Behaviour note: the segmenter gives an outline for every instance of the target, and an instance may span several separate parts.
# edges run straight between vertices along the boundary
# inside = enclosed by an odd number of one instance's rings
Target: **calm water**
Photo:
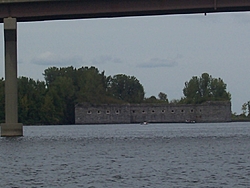
[[[60,187],[73,188],[77,187],[96,188],[108,187],[115,188],[137,188],[148,187],[153,188],[178,187],[205,187],[238,187],[250,187],[250,123],[222,123],[218,124],[160,124],[138,125],[84,125],[62,126],[40,126],[24,127],[24,137],[16,138],[0,138],[0,187],[13,187],[17,188],[36,187]]]

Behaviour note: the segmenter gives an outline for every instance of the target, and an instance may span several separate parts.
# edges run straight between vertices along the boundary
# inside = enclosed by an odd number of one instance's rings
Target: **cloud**
[[[165,59],[155,58],[153,58],[148,61],[149,62],[142,63],[138,65],[137,66],[137,67],[144,68],[159,68],[170,67],[174,67],[178,65],[177,61]]]
[[[108,64],[119,64],[123,62],[121,59],[112,57],[113,56],[104,55],[103,56],[99,56],[95,58],[91,61],[92,65]]]
[[[78,56],[70,57],[65,57],[55,54],[51,52],[44,52],[37,57],[31,60],[32,63],[37,65],[56,66],[65,66],[76,65],[83,64],[83,60]]]
[[[121,59],[112,57],[107,55],[99,56],[89,61],[85,61],[79,56],[71,56],[67,57],[58,55],[48,51],[43,53],[42,53],[38,56],[32,59],[31,62],[31,63],[36,65],[51,66],[68,66],[72,65],[77,66],[85,65],[89,64],[95,66],[95,65],[108,64],[121,64],[123,61]],[[91,63],[86,63],[89,62]]]

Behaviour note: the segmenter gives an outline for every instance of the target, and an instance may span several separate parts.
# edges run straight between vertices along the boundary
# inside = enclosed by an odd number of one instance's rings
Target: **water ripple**
[[[248,123],[230,124],[157,124],[144,126],[136,125],[103,125],[81,126],[46,126],[24,127],[25,136],[18,138],[0,138],[0,166],[1,170],[0,179],[0,187],[10,188],[15,187],[85,187],[89,188],[110,187],[148,187],[152,188],[173,187],[234,187],[241,188],[249,186],[250,178],[250,127]]]

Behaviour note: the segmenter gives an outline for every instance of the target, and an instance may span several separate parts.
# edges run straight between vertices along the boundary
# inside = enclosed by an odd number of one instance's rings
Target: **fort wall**
[[[76,105],[75,110],[75,124],[112,124],[125,123],[123,124],[132,123],[140,123],[144,121],[154,123],[179,123],[188,121],[203,122],[227,122],[231,121],[231,102],[204,102],[206,103],[193,105],[194,104],[163,104],[159,103],[151,104],[111,104],[93,105],[84,103]]]

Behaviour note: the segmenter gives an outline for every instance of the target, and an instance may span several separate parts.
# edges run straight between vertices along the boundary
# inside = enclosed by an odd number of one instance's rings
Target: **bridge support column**
[[[18,123],[18,108],[17,75],[17,23],[16,18],[5,18],[4,21],[4,32],[5,54],[5,123],[1,124],[1,135],[2,137],[6,137],[23,136],[23,125],[20,123]]]

